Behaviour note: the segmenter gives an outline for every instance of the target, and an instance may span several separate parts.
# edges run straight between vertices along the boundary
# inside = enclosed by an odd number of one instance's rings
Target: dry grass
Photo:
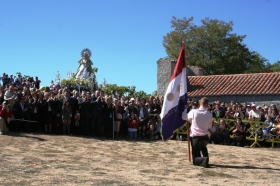
[[[244,148],[227,146],[211,145],[208,146],[210,157],[210,168],[206,169],[194,166],[188,161],[187,150],[187,143],[180,141],[170,141],[166,143],[159,141],[154,142],[138,141],[128,141],[124,140],[116,141],[77,137],[23,134],[0,135],[1,142],[0,147],[1,151],[0,156],[0,185],[114,185],[214,185],[274,185],[279,182],[279,164],[276,157],[279,156],[279,149],[259,148]]]

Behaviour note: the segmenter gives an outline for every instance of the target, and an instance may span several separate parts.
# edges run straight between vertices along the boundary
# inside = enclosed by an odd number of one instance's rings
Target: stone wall
[[[175,67],[176,61],[177,60],[166,58],[160,58],[157,62],[157,90],[158,96],[164,96],[165,93],[168,85],[170,81],[171,76]],[[195,66],[187,66],[187,75],[190,76],[199,76],[203,75],[203,69],[200,68]]]
[[[175,67],[176,61],[177,60],[173,60],[166,58],[160,58],[157,62],[157,90],[158,96],[164,96],[165,93],[168,85],[170,81],[171,74],[172,74]]]

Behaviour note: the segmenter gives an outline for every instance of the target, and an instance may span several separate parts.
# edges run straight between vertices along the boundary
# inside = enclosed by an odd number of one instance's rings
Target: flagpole
[[[191,156],[190,141],[190,124],[187,120],[187,126],[186,124],[187,130],[187,134],[188,148],[188,154],[189,162],[191,162]],[[182,44],[185,49],[185,43],[186,42],[182,41]],[[183,60],[186,61],[186,60],[187,59]],[[185,54],[184,57],[185,59]]]
[[[191,158],[190,147],[190,124],[191,123],[187,122],[187,133],[188,147],[188,152],[189,162],[191,162]]]

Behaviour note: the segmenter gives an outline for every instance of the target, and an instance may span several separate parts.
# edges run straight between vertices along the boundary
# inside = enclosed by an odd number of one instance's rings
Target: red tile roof
[[[217,75],[205,76],[188,76],[188,96],[192,97],[201,96],[213,96],[236,95],[273,95],[280,94],[280,72],[274,73],[265,73],[243,74]]]

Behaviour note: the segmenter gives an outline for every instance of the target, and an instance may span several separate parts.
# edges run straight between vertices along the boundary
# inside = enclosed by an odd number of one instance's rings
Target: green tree
[[[204,69],[204,73],[207,75],[216,74],[228,74],[250,72],[257,72],[267,70],[266,65],[267,61],[261,58],[256,57],[256,52],[251,52],[243,42],[246,36],[247,35],[238,35],[232,32],[233,30],[233,21],[226,22],[215,19],[206,18],[201,21],[201,26],[194,25],[192,22],[194,17],[179,19],[173,17],[171,21],[171,27],[175,29],[173,30],[163,37],[163,46],[165,47],[168,57],[176,59],[181,46],[182,41],[185,41],[186,45],[186,61],[187,65],[191,65],[198,66]]]
[[[273,64],[270,64],[268,61],[267,67],[269,72],[280,72],[280,60],[279,60]]]
[[[251,52],[250,59],[250,63],[248,65],[248,69],[247,67],[246,73],[255,73],[264,72],[268,72],[272,71],[270,69],[270,64],[267,59],[262,56],[257,52]]]
[[[156,89],[151,95],[153,96],[157,96],[158,94]]]

